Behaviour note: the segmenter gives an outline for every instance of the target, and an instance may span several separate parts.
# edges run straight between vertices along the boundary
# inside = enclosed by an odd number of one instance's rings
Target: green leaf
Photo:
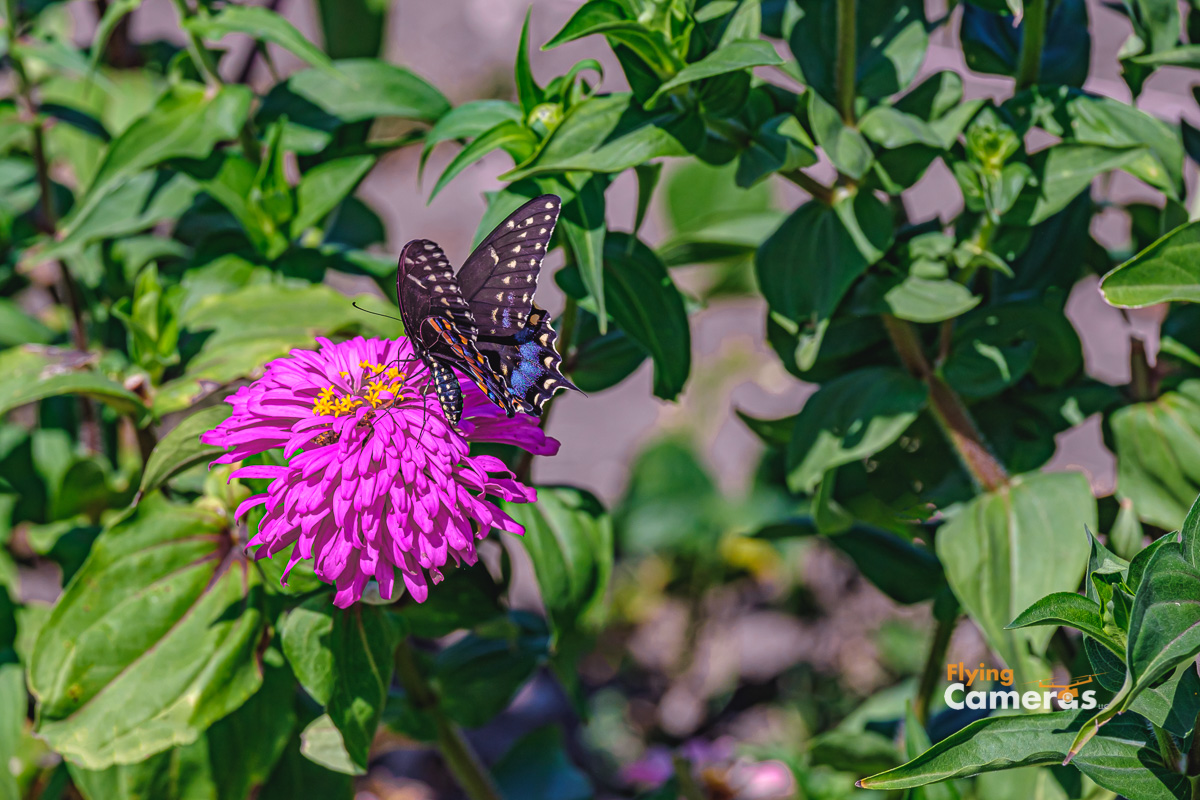
[[[413,636],[430,639],[440,638],[456,631],[492,623],[504,614],[500,604],[501,587],[492,578],[486,569],[457,569],[447,573],[437,592],[431,592],[423,603],[408,603],[398,610],[407,629]]]
[[[1125,558],[1130,558],[1143,548],[1144,532],[1131,500],[1122,498],[1118,512],[1109,534],[1109,541],[1116,553]]]
[[[820,146],[838,171],[854,179],[861,179],[870,167],[873,157],[870,147],[861,133],[857,130],[846,125],[834,107],[816,93],[809,93],[809,120],[816,144]]]
[[[544,99],[544,92],[538,85],[533,75],[529,54],[530,47],[529,40],[529,29],[532,10],[532,5],[527,11],[519,41],[515,69],[515,80],[518,98],[524,118],[529,118],[535,109]]]
[[[530,556],[547,616],[556,634],[585,624],[588,619],[595,620],[602,613],[613,568],[613,532],[611,519],[600,502],[588,492],[568,487],[539,487],[537,504],[505,504],[505,511],[526,528],[520,542]]]
[[[964,354],[969,360],[988,359],[993,363],[993,375],[1004,385],[1009,385],[1019,379],[1027,370],[1039,386],[1062,387],[1082,372],[1084,364],[1082,347],[1078,334],[1062,313],[1061,295],[1048,293],[1039,299],[995,304],[980,309],[961,320],[955,331],[954,349],[946,366],[947,375],[965,365],[951,363]],[[997,362],[1003,362],[1004,366],[996,373]],[[969,391],[964,381],[962,391]]]
[[[1048,13],[1039,74],[1041,83],[1048,85],[1063,84],[1073,86],[1082,85],[1088,76],[1091,39],[1088,33],[1088,14],[1086,4],[1080,0],[1063,0],[1052,7]],[[965,6],[960,36],[968,67],[973,71],[1011,76],[1016,74],[1024,27],[1013,25],[1013,18],[1008,12],[1014,4],[1019,9],[1021,0],[1008,0],[1003,13],[993,13],[1000,8],[991,3],[991,11],[980,7],[984,2]]]
[[[1133,257],[1106,274],[1101,282],[1101,290],[1108,302],[1119,307],[1134,308],[1170,301],[1200,302],[1200,223],[1191,222],[1176,228]]]
[[[105,74],[93,72],[85,55],[62,37],[42,38],[36,35],[21,37],[8,46],[11,56],[22,59],[26,68],[35,74],[42,74],[46,71],[64,77],[86,78],[107,91],[115,90],[113,83]]]
[[[795,356],[800,369],[807,370],[815,363],[824,333],[835,310],[850,287],[890,245],[892,230],[888,212],[872,194],[861,193],[845,203],[851,207],[842,213],[814,200],[802,205],[761,245],[756,258],[756,270],[760,288],[770,307],[773,320],[790,328],[790,333],[803,336]],[[857,224],[848,226],[846,219],[854,219]]]
[[[1034,225],[1047,219],[1063,209],[1078,195],[1089,188],[1093,180],[1103,173],[1126,167],[1141,157],[1145,151],[1139,148],[1127,148],[1121,149],[1065,142],[1042,150],[1030,158],[1030,164],[1037,181],[1027,185],[1005,220],[1024,225]]]
[[[939,149],[947,149],[953,141],[947,141],[926,121],[915,115],[905,113],[892,106],[880,105],[869,110],[859,121],[858,127],[864,136],[884,148],[893,149],[914,144],[920,144]]]
[[[283,752],[296,723],[292,700],[294,685],[290,671],[279,666],[265,666],[263,687],[234,713],[218,721],[194,744],[168,750],[132,764],[114,766],[102,771],[93,771],[69,764],[72,779],[87,800],[152,800],[169,797],[243,798],[253,796],[266,781]],[[274,660],[280,660],[277,651],[271,651]]]
[[[1200,709],[1200,680],[1195,663],[1185,663],[1177,667],[1174,675],[1161,683],[1145,688],[1133,701],[1130,706],[1131,711],[1147,718],[1151,723],[1165,729],[1182,740],[1192,735]],[[1123,680],[1124,669],[1115,669],[1115,673],[1118,691]],[[1118,659],[1116,666],[1124,666]]]
[[[292,75],[287,82],[288,88],[298,96],[308,100],[327,113],[345,122],[384,117],[395,117],[433,123],[450,109],[450,104],[436,88],[407,69],[376,59],[348,59],[335,62],[337,77],[323,70],[305,70]]]
[[[90,370],[68,351],[56,351],[48,348],[16,347],[0,352],[0,372],[6,379],[0,390],[0,415],[19,407],[49,397],[74,394],[93,398],[111,406],[119,412],[140,417],[147,410],[139,396],[119,383],[99,373]]]
[[[633,236],[637,236],[645,220],[654,196],[654,192],[659,183],[662,172],[662,162],[654,162],[654,163],[639,165],[634,168],[638,186],[638,196],[633,228],[631,232]]]
[[[931,748],[932,743],[921,721],[917,718],[911,702],[907,700],[905,710],[904,736],[905,754],[910,761]],[[911,800],[960,800],[960,795],[955,785],[949,781],[916,788],[910,793]]]
[[[619,172],[659,157],[687,155],[699,149],[704,138],[704,126],[698,117],[667,110],[651,113],[642,109],[627,92],[598,97],[594,96],[572,107],[538,152],[528,161],[501,176],[501,180],[514,181],[541,173],[574,171]]]
[[[604,265],[606,229],[606,211],[605,192],[608,181],[604,177],[592,175],[573,194],[563,198],[562,214],[559,222],[573,254],[584,284],[595,303],[595,311],[601,335],[607,332],[606,294],[604,284]]]
[[[392,676],[394,652],[398,643],[398,632],[381,607],[358,603],[345,610],[334,607],[328,594],[318,594],[288,613],[280,627],[283,651],[301,684],[310,695],[325,707],[328,719],[337,732],[356,774],[366,774],[369,750],[382,714]],[[326,730],[310,726],[306,731],[311,748],[330,739]],[[326,760],[317,762],[337,771],[342,771]]]
[[[103,239],[120,237],[148,229],[163,221],[179,219],[192,205],[201,189],[193,179],[183,174],[171,174],[164,170],[151,170],[137,174],[115,185],[104,196],[102,200],[70,218],[70,228],[47,247],[29,254],[39,262],[67,258],[80,253],[90,244]]]
[[[605,277],[604,286],[607,310],[618,327],[645,349],[654,361],[654,395],[672,401],[682,391],[690,373],[691,361],[691,339],[687,314],[683,299],[663,264],[649,248],[639,241],[634,241],[631,247],[627,235],[610,232],[605,241]]]
[[[858,782],[860,787],[878,790],[897,790],[989,772],[1034,765],[1060,763],[1067,752],[1073,734],[1085,724],[1091,712],[1081,710],[988,718],[974,722],[939,742],[924,753],[906,764]],[[1099,785],[1116,793],[1145,800],[1187,800],[1188,779],[1164,764],[1155,739],[1143,720],[1132,714],[1103,730],[1086,752],[1080,753],[1072,763]]]
[[[372,58],[380,56],[387,24],[389,0],[318,0],[316,7],[319,12],[325,50],[333,59]]]
[[[1140,66],[1152,67],[1173,66],[1191,68],[1200,68],[1200,45],[1181,45],[1157,52],[1146,53],[1131,57],[1129,61]]]
[[[509,121],[503,121],[477,137],[459,152],[442,173],[430,194],[430,201],[455,177],[467,167],[498,148],[516,154],[515,159],[519,161],[528,156],[536,145],[536,138],[532,132],[520,123]]]
[[[200,442],[200,435],[216,426],[230,415],[230,408],[223,403],[191,414],[179,423],[157,443],[146,463],[139,486],[137,499],[157,489],[178,473],[196,464],[212,459],[221,454],[221,449]]]
[[[171,159],[188,158],[205,159],[220,142],[235,138],[245,122],[252,97],[250,90],[242,86],[225,86],[210,97],[204,86],[179,82],[144,115],[128,126],[109,146],[83,198],[62,223],[62,237],[66,238],[103,203],[107,203],[119,186],[137,174]]]
[[[957,281],[945,279],[931,279],[910,275],[902,279],[865,281],[863,285],[868,294],[867,307],[876,313],[887,312],[901,319],[923,323],[939,322],[960,316],[978,305],[981,298]]]
[[[53,338],[54,334],[39,321],[25,313],[19,304],[8,298],[0,298],[0,346],[7,347],[24,344],[45,344]]]
[[[646,107],[653,107],[662,96],[679,87],[708,78],[733,72],[738,72],[760,66],[782,65],[783,61],[769,42],[761,40],[742,40],[732,42],[723,46],[699,60],[688,65],[662,84],[646,103]]]
[[[1136,498],[1134,510],[1142,520],[1168,530],[1178,529],[1200,490],[1200,380],[1189,379],[1152,401],[1131,404],[1114,412],[1109,419],[1117,455],[1117,489],[1121,497]]]
[[[299,797],[311,796],[327,800],[353,800],[353,777],[321,767],[301,752],[306,743],[297,731],[286,746],[282,755],[264,787],[257,796],[257,800],[295,800]],[[327,717],[318,717],[325,720],[332,729]]]
[[[1123,167],[1129,173],[1165,193],[1168,197],[1178,199],[1183,191],[1183,169],[1184,153],[1178,129],[1162,120],[1131,105],[1111,98],[1094,96],[1075,90],[1059,88],[1052,101],[1061,106],[1065,119],[1060,122],[1071,139],[1079,143],[1119,148],[1142,148],[1142,156]]]
[[[788,485],[793,491],[812,492],[827,470],[870,456],[894,442],[916,418],[927,400],[927,386],[900,369],[888,367],[869,367],[836,378],[826,383],[806,401],[798,416],[788,449]]]
[[[218,41],[232,33],[243,34],[260,41],[273,43],[287,50],[312,66],[325,70],[335,77],[340,77],[329,57],[313,44],[284,17],[266,7],[228,4],[212,15],[202,13],[184,20],[183,27],[188,31],[211,41]],[[349,88],[348,82],[343,88]]]
[[[334,208],[353,192],[375,163],[374,155],[359,155],[325,161],[304,173],[296,190],[296,213],[290,224],[291,236],[296,239],[308,228],[319,225]]]
[[[433,123],[450,110],[450,103],[435,87],[409,70],[370,57],[334,61],[337,76],[327,70],[309,69],[294,74],[286,81],[276,85],[264,100],[255,121],[263,129],[283,117],[288,118],[283,146],[287,149],[307,153],[320,152],[332,141],[333,133],[346,124],[371,119],[393,117]]]
[[[661,76],[666,76],[673,72],[678,62],[662,34],[648,29],[639,22],[631,19],[622,6],[613,0],[592,0],[580,7],[564,26],[542,49],[547,50],[590,35],[603,34],[613,46],[622,45],[630,49]]]
[[[184,375],[161,386],[154,399],[155,412],[163,414],[186,408],[210,391],[213,384],[224,384],[253,373],[268,361],[285,355],[295,348],[315,347],[314,336],[353,330],[366,316],[352,307],[350,298],[324,286],[289,287],[251,284],[232,293],[205,296],[185,313],[181,324],[192,333],[210,332],[200,350],[187,364]]]
[[[1127,663],[1135,692],[1154,683],[1177,665],[1193,659],[1200,650],[1200,570],[1187,559],[1179,546],[1170,541],[1153,555],[1138,587],[1130,617],[1128,636]]]
[[[1187,559],[1178,543],[1170,541],[1156,548],[1141,580],[1130,612],[1126,654],[1127,671],[1124,685],[1106,708],[1094,716],[1072,742],[1071,753],[1076,755],[1106,725],[1112,726],[1112,718],[1125,712],[1139,695],[1181,664],[1192,661],[1200,651],[1200,570]]]
[[[593,790],[585,774],[572,764],[564,748],[559,726],[549,725],[524,736],[492,769],[492,774],[503,797],[524,800],[590,800],[594,797]]]
[[[826,537],[826,541],[836,546],[852,559],[864,577],[895,601],[907,605],[930,600],[945,587],[945,578],[941,566],[933,552],[892,532],[861,523],[855,523],[844,530]],[[818,535],[819,531],[813,520],[806,518],[795,518],[784,522],[771,524],[756,533],[754,537],[769,540]],[[779,433],[764,431],[777,442]]]
[[[230,536],[225,518],[199,508],[173,505],[153,494],[98,538],[87,561],[71,582],[40,631],[30,664],[30,686],[39,703],[37,733],[58,752],[90,770],[135,763],[167,748],[194,743],[209,726],[243,704],[262,684],[262,668],[256,653],[264,628],[258,572],[244,559]]]
[[[0,773],[0,800],[21,800],[22,793],[15,774],[9,766],[15,762],[19,764],[19,749],[25,736],[25,721],[27,713],[27,700],[23,666],[6,658],[4,663],[0,663],[0,758],[5,767]],[[0,603],[8,604],[8,595],[0,587]],[[8,658],[12,655],[8,650]]]
[[[1007,625],[1048,593],[1073,591],[1083,576],[1088,560],[1087,542],[1079,532],[1081,524],[1094,528],[1096,517],[1095,502],[1086,478],[1078,472],[1030,473],[1014,477],[1007,486],[981,495],[960,507],[937,532],[936,549],[954,593],[984,633],[990,645],[1014,672],[1017,685],[1037,679],[1040,666],[1031,660],[1044,650],[1053,631],[1046,629],[1007,630]]]
[[[1116,652],[1120,652],[1122,648],[1108,636],[1104,628],[1099,604],[1084,596],[1071,592],[1056,592],[1041,598],[1019,615],[1006,627],[1010,630],[1033,626],[1069,626],[1088,634],[1103,642]]]
[[[904,90],[916,76],[924,59],[928,38],[923,4],[913,1],[863,0],[856,5],[856,95],[872,99],[882,99]],[[835,66],[837,62],[837,38],[836,16],[821,0],[799,0],[795,4],[800,13],[788,40],[805,82],[832,102],[835,97]]]
[[[514,103],[504,100],[478,100],[465,103],[449,111],[437,121],[424,137],[425,144],[421,156],[420,169],[422,173],[429,155],[435,146],[443,142],[476,137],[504,122],[520,123],[523,119],[521,108]]]
[[[1030,370],[1035,354],[1036,344],[1028,340],[1009,345],[992,344],[983,339],[963,336],[954,345],[943,368],[943,375],[952,389],[968,397],[985,397],[997,394],[1014,385]]]
[[[611,519],[601,503],[591,493],[568,487],[539,487],[537,504],[505,504],[505,511],[526,528],[520,542],[530,556],[553,639],[553,666],[569,693],[574,695],[578,687],[578,660],[593,644],[593,635],[604,620],[608,590],[613,568],[613,528]]]
[[[896,746],[891,739],[873,731],[862,731],[834,729],[813,738],[808,750],[812,764],[830,767],[838,772],[869,773],[895,766],[899,760]]]
[[[512,612],[504,624],[491,627],[486,633],[480,632],[471,633],[440,652],[434,660],[432,679],[435,686],[441,689],[442,708],[453,720],[468,728],[480,727],[490,721],[508,706],[516,694],[546,658],[549,644],[549,636],[542,619],[523,612]]]
[[[735,181],[740,188],[749,188],[776,171],[785,172],[809,166],[817,162],[814,145],[795,116],[790,114],[780,114],[766,121],[755,132],[749,147],[739,153]]]
[[[1200,497],[1198,497],[1189,510],[1181,527],[1181,547],[1184,557],[1195,566],[1200,567]]]
[[[586,313],[586,321],[579,325],[574,361],[569,377],[583,391],[590,394],[615,386],[631,375],[648,357],[647,351],[620,329],[610,329],[608,333],[602,336],[598,333],[598,325],[593,315]]]
[[[342,734],[328,714],[323,714],[307,725],[301,734],[300,752],[310,761],[333,772],[348,775],[365,775],[366,769],[358,764],[350,755],[346,747]]]

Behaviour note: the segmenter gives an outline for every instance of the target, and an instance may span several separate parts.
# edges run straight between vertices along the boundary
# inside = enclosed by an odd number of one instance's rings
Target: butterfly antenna
[[[402,320],[396,317],[369,310],[361,306],[355,301],[353,301],[352,306],[361,311],[366,313],[400,322],[403,324]]]

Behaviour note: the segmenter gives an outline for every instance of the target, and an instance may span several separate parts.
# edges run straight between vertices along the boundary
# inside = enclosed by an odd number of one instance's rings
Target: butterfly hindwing
[[[516,406],[522,412],[540,415],[544,405],[559,388],[578,389],[560,372],[561,358],[555,347],[557,336],[545,311],[534,305],[529,316],[529,324],[513,336],[500,339],[483,334],[476,343],[478,348],[488,359],[494,371],[499,372],[506,382]]]
[[[506,336],[515,334],[525,327],[530,313],[541,267],[561,209],[561,199],[554,195],[542,195],[526,203],[510,215],[486,237],[467,259],[457,277],[462,294],[474,315],[479,331],[490,336]]]
[[[431,319],[430,323],[440,336],[442,344],[452,353],[452,358],[442,358],[443,361],[465,373],[486,395],[491,401],[503,409],[509,416],[513,416],[516,408],[513,397],[506,382],[498,377],[491,365],[478,350],[475,341],[456,330],[454,326],[444,319]]]

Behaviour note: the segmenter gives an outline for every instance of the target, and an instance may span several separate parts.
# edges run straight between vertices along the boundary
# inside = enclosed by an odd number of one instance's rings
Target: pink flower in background
[[[687,761],[698,785],[708,797],[724,800],[784,800],[795,796],[796,784],[790,770],[784,763],[777,761],[755,761],[749,758],[735,756],[735,742],[727,736],[711,741],[694,738],[673,751],[665,746],[655,746],[648,749],[639,760],[625,767],[621,773],[625,781],[643,789],[653,789],[665,784],[675,773],[673,753]]]
[[[295,543],[287,570],[303,559],[314,559],[317,577],[337,586],[334,603],[343,608],[361,598],[368,579],[376,578],[382,598],[391,600],[397,570],[414,599],[422,603],[428,595],[427,572],[437,584],[448,561],[476,563],[475,541],[495,527],[519,535],[524,529],[484,496],[518,502],[535,502],[536,492],[518,481],[497,457],[469,454],[469,442],[511,443],[539,455],[553,455],[559,448],[527,415],[509,419],[470,382],[464,381],[464,411],[459,433],[445,419],[429,383],[429,373],[407,340],[357,339],[336,344],[320,338],[318,351],[297,350],[268,364],[263,377],[226,399],[234,409],[229,419],[202,435],[200,441],[227,449],[213,464],[230,464],[279,447],[288,464],[247,466],[234,471],[233,477],[271,479],[267,492],[247,499],[237,510],[238,517],[260,504],[267,507],[259,529],[246,547],[261,545],[253,557],[267,558]]]

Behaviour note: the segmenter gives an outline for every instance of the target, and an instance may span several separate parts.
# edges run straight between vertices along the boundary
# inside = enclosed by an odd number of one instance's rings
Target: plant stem
[[[248,85],[257,57],[261,55],[269,61],[269,55],[263,42],[255,41],[249,51],[236,80],[237,83]],[[277,12],[282,0],[271,0],[265,5],[269,11]],[[274,81],[279,82],[278,75],[273,75]]]
[[[397,677],[412,701],[414,707],[430,715],[435,720],[438,748],[451,773],[470,800],[503,800],[490,775],[465,738],[460,728],[444,714],[435,690],[424,677],[416,663],[411,645],[404,638],[397,649],[394,658]]]
[[[835,193],[833,189],[820,183],[798,168],[792,171],[779,173],[785,178],[809,193],[813,198],[827,205],[832,205],[835,198]]]
[[[200,37],[187,28],[186,22],[195,16],[185,0],[173,0],[180,19],[181,26],[185,29],[187,37],[187,51],[197,70],[204,78],[210,89],[217,89],[225,85],[219,74],[218,67]],[[247,159],[256,164],[261,161],[261,148],[253,132],[248,118],[239,131],[239,142]]]
[[[1167,767],[1173,771],[1185,774],[1187,767],[1186,762],[1170,733],[1157,725],[1152,725],[1159,748],[1160,755]]]
[[[837,38],[836,91],[839,111],[845,124],[852,127],[856,123],[854,106],[856,85],[856,0],[837,0]]]
[[[933,370],[925,355],[913,324],[884,313],[883,321],[901,361],[911,374],[925,382],[928,386],[931,411],[947,439],[976,483],[986,491],[992,491],[1006,484],[1008,479],[1005,469],[990,452],[982,436],[962,401],[954,392]]]
[[[43,122],[37,117],[37,108],[28,74],[15,46],[17,42],[18,0],[4,0],[6,17],[4,34],[7,40],[7,48],[13,72],[17,98],[20,105],[21,115],[30,126],[32,143],[31,147],[39,189],[39,226],[46,235],[54,236],[57,228],[58,218],[49,163],[46,154]],[[88,350],[88,336],[80,302],[78,288],[70,271],[65,264],[58,262],[60,299],[69,309],[72,322],[72,337],[75,347],[82,352]],[[102,439],[95,407],[90,399],[80,396],[78,402],[80,417],[80,441],[89,452],[98,453],[102,448]]]
[[[914,712],[922,724],[926,724],[934,690],[941,677],[947,650],[957,623],[957,614],[953,618],[946,620],[938,619],[920,680],[914,704]]]
[[[1046,0],[1027,0],[1024,6],[1023,34],[1016,79],[1016,91],[1029,88],[1038,82],[1047,22],[1047,7]]]
[[[1130,393],[1135,401],[1142,402],[1152,400],[1156,395],[1156,391],[1154,370],[1149,363],[1144,341],[1140,337],[1134,336],[1130,338],[1130,366],[1131,370]]]
[[[1197,782],[1197,777],[1200,776],[1200,736],[1194,734],[1187,758],[1186,774],[1193,779],[1193,796],[1195,796],[1195,789],[1200,788],[1200,782]],[[1198,713],[1196,723],[1198,729],[1200,729],[1200,715]]]

